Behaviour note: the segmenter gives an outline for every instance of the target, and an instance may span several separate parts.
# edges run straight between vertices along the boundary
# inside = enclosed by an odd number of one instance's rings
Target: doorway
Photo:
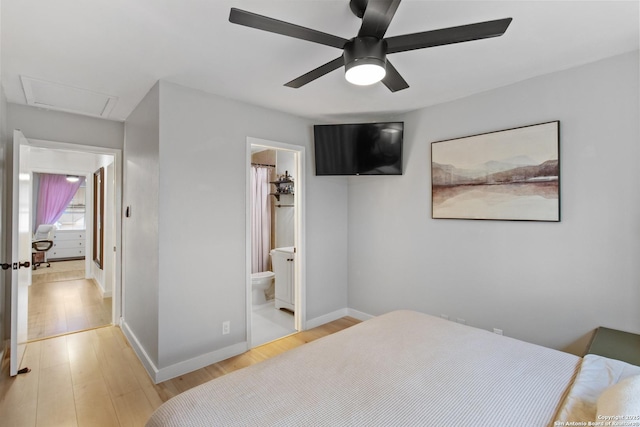
[[[116,252],[105,248],[119,247],[119,209],[120,180],[117,175],[120,159],[119,150],[114,150],[29,139],[22,149],[26,159],[19,172],[30,175],[32,199],[29,208],[29,216],[33,218],[32,226],[37,227],[36,218],[38,190],[37,183],[44,177],[79,177],[84,183],[78,190],[82,197],[74,197],[63,214],[55,223],[56,227],[51,237],[55,244],[48,252],[48,263],[31,270],[28,309],[28,340],[34,340],[112,324],[120,317],[120,282],[118,272],[120,268]],[[104,239],[102,245],[104,256],[103,269],[95,261],[93,245],[95,239],[93,229],[97,217],[93,202],[95,198],[94,172],[103,168],[106,174],[104,190],[104,210],[102,216]]]
[[[246,221],[247,227],[246,283],[247,305],[247,345],[252,348],[283,337],[304,329],[305,290],[304,203],[304,147],[247,137],[246,181],[247,207]]]

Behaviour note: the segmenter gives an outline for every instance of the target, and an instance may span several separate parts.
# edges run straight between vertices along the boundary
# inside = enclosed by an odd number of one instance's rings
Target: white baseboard
[[[158,369],[153,362],[129,327],[125,322],[121,322],[122,329],[130,344],[141,361],[145,369],[155,384],[177,377],[229,358],[248,351],[248,345],[246,341],[242,342],[208,353],[171,365],[167,367]]]
[[[311,329],[322,325],[338,319],[345,316],[348,316],[348,308],[344,308],[335,311],[312,319],[308,319],[306,322],[306,328]]]
[[[362,312],[349,308],[343,308],[321,316],[315,318],[307,320],[306,325],[307,329],[314,328],[346,316],[350,316],[362,321],[370,319],[376,316]]]
[[[161,369],[158,371],[155,379],[156,383],[162,382],[179,376],[202,368],[229,358],[245,352],[248,350],[248,343],[244,341],[212,352],[189,359]]]
[[[347,315],[355,318],[362,321],[368,320],[374,317],[376,316],[374,316],[354,309],[348,308],[347,309]]]
[[[104,290],[101,286],[97,285],[99,292],[102,299],[107,298],[111,298],[112,296],[112,292],[110,291],[104,291]]]
[[[105,290],[100,282],[94,276],[90,277],[89,278],[87,274],[86,280],[93,280],[94,284],[96,285],[101,296],[101,298],[108,298],[112,297],[112,291],[105,291]]]
[[[140,343],[135,335],[131,330],[126,322],[121,318],[120,321],[120,326],[126,338],[146,370],[152,380],[157,384],[156,378],[158,373],[158,370],[155,365],[146,352]]]

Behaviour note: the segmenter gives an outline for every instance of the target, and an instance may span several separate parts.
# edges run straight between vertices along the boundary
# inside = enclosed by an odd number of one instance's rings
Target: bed
[[[597,420],[597,400],[605,390],[625,379],[640,378],[640,367],[596,356],[585,359],[565,353],[413,311],[401,310],[382,315],[259,363],[221,377],[187,391],[167,401],[155,411],[147,423],[147,427],[194,426],[446,426],[562,426],[588,419]],[[597,370],[605,373],[598,376],[598,385],[588,386]]]

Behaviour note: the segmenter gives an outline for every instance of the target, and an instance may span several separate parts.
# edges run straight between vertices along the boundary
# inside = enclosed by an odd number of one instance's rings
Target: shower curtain
[[[252,165],[251,170],[251,224],[252,248],[251,273],[267,271],[271,244],[271,212],[269,195],[270,191],[269,175],[271,171],[269,167]]]

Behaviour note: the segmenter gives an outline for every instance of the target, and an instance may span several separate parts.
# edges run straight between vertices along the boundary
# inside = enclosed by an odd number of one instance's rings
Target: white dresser
[[[55,230],[53,241],[54,243],[52,248],[46,254],[48,260],[65,259],[81,258],[85,257],[86,243],[86,230]]]

